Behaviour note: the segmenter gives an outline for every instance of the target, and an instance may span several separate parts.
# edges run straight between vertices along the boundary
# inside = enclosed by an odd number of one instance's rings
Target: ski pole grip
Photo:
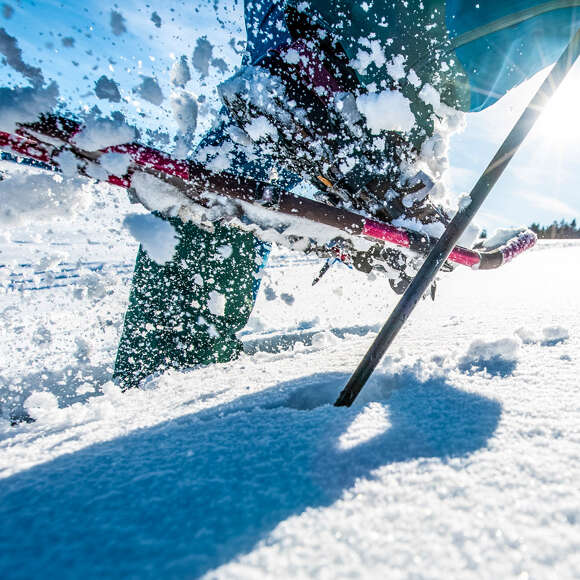
[[[510,261],[515,257],[527,250],[531,248],[536,244],[537,238],[536,234],[530,230],[526,230],[520,233],[517,237],[513,239],[507,244],[500,249],[503,257],[503,263],[506,263]]]
[[[495,250],[488,252],[481,252],[481,260],[479,264],[478,269],[484,270],[495,269],[510,261],[514,258],[535,245],[537,240],[535,233],[530,230],[524,230],[505,244]]]

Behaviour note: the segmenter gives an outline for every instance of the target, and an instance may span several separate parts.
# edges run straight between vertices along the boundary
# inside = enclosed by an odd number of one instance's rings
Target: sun
[[[544,139],[555,147],[568,147],[573,143],[577,145],[580,141],[580,67],[577,63],[562,83],[545,108],[537,122],[536,135]]]

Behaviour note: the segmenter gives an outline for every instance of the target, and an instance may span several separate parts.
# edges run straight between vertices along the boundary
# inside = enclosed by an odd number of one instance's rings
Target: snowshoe
[[[445,212],[430,202],[429,195],[433,182],[426,174],[420,173],[409,180],[401,179],[400,168],[403,163],[412,161],[418,152],[398,132],[386,131],[380,135],[381,148],[377,149],[377,137],[370,132],[356,106],[356,97],[366,91],[348,65],[348,59],[338,42],[311,31],[291,44],[278,47],[221,85],[218,90],[233,118],[254,144],[275,160],[281,167],[315,184],[318,199],[335,206],[353,209],[389,223],[401,218],[416,220],[418,226],[440,222],[446,225],[450,220]],[[397,293],[403,291],[411,280],[408,259],[395,250],[382,256],[375,256],[373,262],[386,262],[389,271],[394,271],[391,284]],[[358,269],[368,269],[368,264]]]

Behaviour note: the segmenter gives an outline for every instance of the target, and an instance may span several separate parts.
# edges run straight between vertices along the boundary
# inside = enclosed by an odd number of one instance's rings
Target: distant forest
[[[555,221],[550,226],[542,226],[537,223],[532,223],[530,229],[535,232],[539,239],[569,239],[580,238],[580,229],[578,228],[576,219],[574,219],[569,223],[562,219],[559,223]]]

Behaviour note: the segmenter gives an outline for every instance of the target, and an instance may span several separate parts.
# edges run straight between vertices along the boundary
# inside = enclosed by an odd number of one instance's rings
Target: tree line
[[[569,223],[563,219],[559,222],[555,221],[548,226],[542,226],[538,223],[532,223],[530,229],[537,235],[539,239],[571,239],[580,238],[580,228],[578,228],[576,219],[575,218]]]

